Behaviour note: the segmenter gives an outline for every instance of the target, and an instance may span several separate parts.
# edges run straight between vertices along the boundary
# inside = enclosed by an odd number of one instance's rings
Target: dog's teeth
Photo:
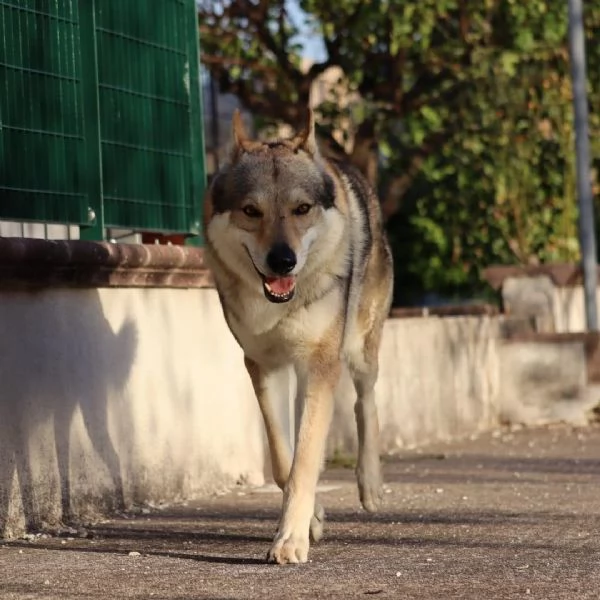
[[[271,286],[266,282],[264,282],[264,284],[268,292],[273,296],[279,298],[284,298],[288,295],[285,293],[280,293],[274,292]]]

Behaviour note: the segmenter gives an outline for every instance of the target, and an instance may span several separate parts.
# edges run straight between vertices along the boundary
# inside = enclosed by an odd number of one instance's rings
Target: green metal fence
[[[200,204],[205,180],[201,104],[198,76],[198,45],[195,0],[0,0],[0,219],[80,224],[82,238],[101,239],[107,226],[135,230],[199,234]]]

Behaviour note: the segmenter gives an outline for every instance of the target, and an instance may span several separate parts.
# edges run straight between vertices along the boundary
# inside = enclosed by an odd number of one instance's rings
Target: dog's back
[[[351,264],[349,270],[348,295],[346,307],[346,325],[344,349],[348,360],[352,361],[354,355],[352,351],[366,331],[380,328],[388,314],[391,303],[393,283],[393,271],[391,251],[384,231],[379,200],[374,191],[360,172],[353,166],[342,161],[329,159],[328,163],[338,179],[342,182],[348,205],[348,212]],[[374,345],[379,346],[379,341]]]

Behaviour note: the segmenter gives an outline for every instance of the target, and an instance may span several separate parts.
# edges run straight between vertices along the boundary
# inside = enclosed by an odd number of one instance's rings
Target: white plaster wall
[[[586,332],[584,292],[582,285],[566,287],[559,287],[554,284],[551,278],[545,275],[526,277],[507,277],[502,286],[502,294],[506,312],[512,316],[525,317],[535,317],[537,331],[564,333]],[[600,307],[600,288],[597,288],[597,303]]]
[[[91,517],[107,508],[116,508],[121,497],[126,505],[171,501],[217,490],[241,480],[260,484],[268,467],[261,420],[249,379],[243,366],[242,353],[226,327],[215,290],[135,289],[114,288],[95,290],[56,289],[33,293],[2,291],[0,299],[0,535],[15,535],[25,527],[54,526],[71,513],[76,517]],[[376,388],[384,451],[460,436],[492,426],[497,412],[497,320],[488,317],[434,318],[390,320],[386,323],[380,357],[380,377]],[[353,386],[346,377],[338,395],[328,450],[354,451],[356,444]],[[284,382],[278,417],[293,437],[293,405],[285,393],[295,385]]]
[[[501,407],[500,421],[533,425],[557,422],[566,422],[578,425],[587,424],[589,416],[588,412],[598,401],[595,390],[588,386],[585,351],[582,341],[566,342],[555,344],[530,341],[521,343],[508,343],[500,346],[500,374],[502,382],[500,403]]]
[[[239,347],[228,332],[215,290],[113,289],[93,290],[54,290],[35,293],[0,292],[0,534],[13,535],[25,526],[55,525],[62,517],[61,500],[70,495],[70,510],[79,517],[116,504],[121,481],[126,504],[167,501],[218,489],[241,479],[259,483],[263,480],[264,456],[262,425]]]
[[[583,286],[579,286],[555,288],[554,316],[556,325],[557,332],[583,332],[587,330],[586,326],[584,293]],[[597,307],[600,307],[600,287],[596,294]]]
[[[27,527],[54,526],[70,512],[76,517],[91,517],[116,506],[121,495],[126,505],[167,502],[216,491],[239,481],[262,484],[267,466],[262,423],[250,382],[243,366],[242,353],[227,328],[215,290],[135,289],[114,288],[95,290],[47,290],[36,293],[0,291],[0,537],[17,535]],[[386,322],[380,354],[380,375],[376,389],[384,452],[465,436],[497,426],[503,417],[531,423],[578,414],[589,404],[585,391],[585,359],[581,345],[557,350],[503,343],[500,336],[501,317],[476,316],[440,318],[390,319]],[[346,374],[338,394],[328,447],[329,451],[354,452],[356,445],[353,387]],[[292,438],[294,428],[289,391],[295,387],[288,379],[283,384],[278,416]]]
[[[380,425],[382,451],[389,452],[437,440],[456,438],[489,428],[497,423],[499,386],[497,344],[499,336],[499,319],[492,317],[473,317],[390,319],[386,321],[380,354],[380,375],[375,389]],[[355,396],[351,382],[347,375],[338,396],[329,443],[329,452],[356,450],[356,437],[353,408]]]

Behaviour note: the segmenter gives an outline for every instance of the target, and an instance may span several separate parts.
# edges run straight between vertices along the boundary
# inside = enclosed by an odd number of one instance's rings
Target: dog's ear
[[[301,149],[305,151],[310,155],[314,157],[318,156],[318,149],[315,132],[315,127],[314,114],[311,108],[307,107],[304,127],[291,141],[295,150]]]
[[[240,111],[236,108],[233,114],[232,122],[233,142],[233,159],[237,158],[242,153],[247,150],[250,143],[242,118]]]

